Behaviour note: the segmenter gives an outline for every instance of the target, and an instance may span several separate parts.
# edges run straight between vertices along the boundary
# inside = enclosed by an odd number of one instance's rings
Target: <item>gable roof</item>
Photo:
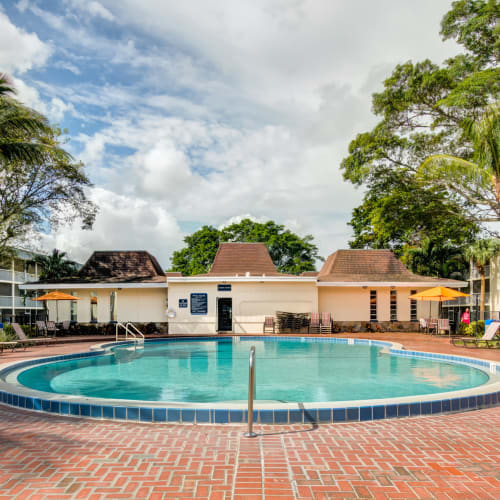
[[[165,274],[155,257],[150,254],[146,251],[94,251],[90,257],[80,270],[77,277],[77,281],[90,282],[162,282],[166,281]]]
[[[391,250],[378,250],[350,249],[336,251],[328,257],[318,275],[318,282],[394,282],[415,283],[419,282],[434,283],[443,283],[454,284],[463,286],[462,282],[455,280],[416,275],[407,269]]]
[[[228,242],[220,244],[213,263],[210,270],[206,276],[233,276],[237,275],[244,276],[248,273],[252,276],[260,276],[264,275],[269,276],[283,275],[276,270],[265,243],[242,243]]]

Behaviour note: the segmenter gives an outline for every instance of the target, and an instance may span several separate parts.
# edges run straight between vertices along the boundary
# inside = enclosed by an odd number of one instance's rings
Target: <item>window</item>
[[[390,293],[390,320],[393,321],[397,321],[397,291],[395,290],[391,290]]]
[[[90,295],[90,322],[97,322],[97,307],[98,303],[97,294],[96,292],[91,292]]]
[[[113,290],[110,294],[110,321],[112,322],[116,322],[117,320],[117,292]]]
[[[375,290],[370,290],[370,321],[377,321],[377,291]]]
[[[411,298],[410,303],[410,321],[417,321],[417,301]],[[410,295],[416,294],[418,290],[410,290]]]
[[[70,319],[72,322],[76,322],[77,320],[77,301],[71,301],[70,306]],[[72,295],[76,297],[77,296],[77,292],[73,292],[72,290],[71,295]]]

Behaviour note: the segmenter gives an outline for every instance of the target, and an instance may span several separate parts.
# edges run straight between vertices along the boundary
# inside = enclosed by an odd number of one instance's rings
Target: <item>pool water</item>
[[[250,342],[227,338],[214,340],[172,341],[146,343],[144,347],[120,346],[113,348],[110,354],[83,359],[70,360],[35,366],[20,373],[17,380],[22,384],[36,390],[101,398],[177,402],[205,402],[246,401],[248,391],[248,361],[251,344],[256,346],[256,400],[294,402],[320,402],[386,398],[437,393],[476,387],[488,381],[489,377],[485,372],[465,365],[397,356],[381,352],[381,346],[355,345],[326,342],[303,342],[300,338],[271,341],[254,340]]]

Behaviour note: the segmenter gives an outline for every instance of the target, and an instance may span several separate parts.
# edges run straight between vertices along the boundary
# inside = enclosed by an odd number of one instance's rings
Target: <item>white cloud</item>
[[[351,229],[345,224],[363,194],[344,182],[338,167],[356,133],[371,129],[376,120],[370,111],[371,93],[381,88],[381,82],[398,62],[431,58],[438,62],[458,51],[453,42],[442,43],[439,37],[439,20],[450,5],[450,0],[360,2],[317,0],[193,0],[185,3],[174,0],[102,0],[98,1],[66,0],[66,10],[53,11],[23,0],[17,6],[39,17],[55,33],[58,56],[55,65],[79,75],[78,83],[57,86],[42,81],[19,89],[24,100],[59,121],[69,114],[82,120],[99,120],[100,129],[76,136],[83,148],[81,157],[97,187],[92,194],[102,207],[93,232],[81,232],[78,227],[63,230],[45,240],[86,257],[91,249],[132,247],[150,249],[167,266],[169,251],[182,245],[180,227],[184,221],[221,225],[249,214],[257,220],[274,219],[300,234],[312,233],[323,255],[345,246]],[[103,28],[101,20],[114,21],[112,38]],[[27,34],[15,27],[11,38]],[[17,72],[36,63],[31,57]]]
[[[157,257],[164,268],[168,267],[170,263],[168,258],[172,251],[181,247],[182,235],[175,218],[161,207],[136,198],[119,195],[102,188],[94,188],[90,194],[91,199],[97,203],[100,209],[94,227],[92,231],[82,231],[77,223],[70,227],[64,227],[49,235],[42,235],[41,245],[46,249],[57,248],[66,250],[70,257],[80,262],[84,262],[89,256],[91,250],[147,250]]]
[[[0,69],[10,74],[15,73],[23,73],[33,68],[45,65],[52,51],[49,45],[41,41],[36,33],[29,33],[11,23],[8,17],[0,10]]]
[[[70,103],[64,101],[58,97],[54,97],[46,99],[42,99],[38,90],[34,87],[27,84],[22,80],[18,78],[14,78],[13,80],[17,93],[16,97],[19,101],[45,115],[51,123],[60,123],[63,119],[66,112],[74,112],[74,106]]]

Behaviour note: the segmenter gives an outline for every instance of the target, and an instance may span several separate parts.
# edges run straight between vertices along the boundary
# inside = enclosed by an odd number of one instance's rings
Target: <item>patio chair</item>
[[[327,312],[323,312],[321,313],[320,332],[323,333],[332,333],[332,322],[331,313]]]
[[[311,313],[311,317],[308,329],[309,333],[320,333],[320,313]]]
[[[37,320],[36,323],[37,334],[42,335],[47,336],[47,327],[45,321]]]
[[[450,326],[449,319],[445,318],[443,319],[438,319],[437,322],[437,329],[436,333],[438,333],[438,334],[442,331],[450,333]]]
[[[71,322],[70,320],[66,320],[62,322],[62,326],[61,330],[65,333],[63,334],[69,334],[70,332]]]
[[[420,318],[419,321],[419,331],[423,331],[424,333],[428,333],[428,323],[427,319],[423,318]]]
[[[26,346],[41,344],[46,344],[52,339],[47,337],[39,338],[28,338],[24,332],[21,326],[17,323],[12,323],[12,326],[19,340],[18,343],[22,345],[26,348]]]
[[[434,318],[429,318],[425,321],[427,321],[428,329],[428,333],[432,334],[433,333],[437,333],[438,320]]]
[[[47,321],[46,324],[47,333],[53,333],[53,336],[56,337],[56,335],[59,330],[56,326],[54,321]]]
[[[264,321],[263,328],[263,333],[266,333],[270,331],[271,333],[275,333],[275,321],[274,317],[270,316],[266,316]]]

